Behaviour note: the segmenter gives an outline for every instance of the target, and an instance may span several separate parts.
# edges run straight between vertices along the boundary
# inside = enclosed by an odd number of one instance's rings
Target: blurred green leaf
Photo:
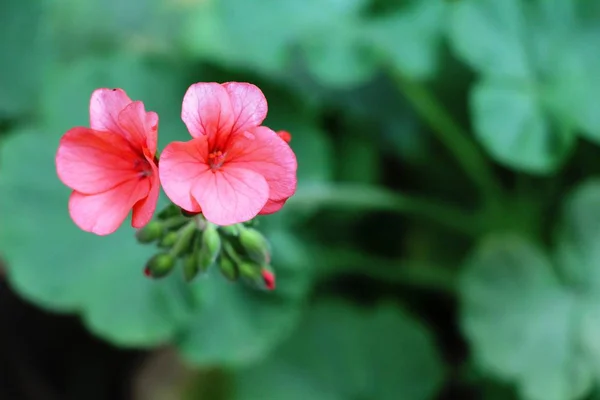
[[[295,326],[301,314],[303,300],[307,293],[311,276],[309,252],[298,240],[284,231],[265,229],[261,223],[261,229],[269,239],[274,250],[273,264],[276,275],[276,291],[264,292],[246,288],[242,284],[229,282],[214,272],[194,285],[194,290],[199,302],[203,304],[190,326],[177,340],[178,346],[187,360],[197,365],[210,366],[214,365],[245,366],[265,357],[279,342],[287,337]]]
[[[35,111],[38,105],[38,99],[37,94],[49,56],[50,49],[46,39],[46,27],[44,17],[47,10],[45,2],[36,0],[32,0],[25,2],[17,0],[3,0],[0,4],[0,15],[2,19],[0,25],[0,51],[3,61],[0,66],[0,117],[17,115]]]
[[[300,56],[309,71],[318,82],[333,87],[355,86],[370,79],[377,71],[378,63],[376,52],[382,53],[407,75],[416,78],[430,77],[435,70],[437,49],[444,5],[436,1],[415,2],[394,14],[385,17],[369,18],[364,12],[368,2],[364,0],[339,1],[333,0],[266,0],[250,3],[243,0],[222,0],[217,2],[201,2],[192,11],[183,35],[184,46],[194,55],[219,62],[227,66],[254,70],[282,80],[290,78],[289,69]]]
[[[461,284],[463,308],[462,325],[473,346],[475,359],[485,371],[504,380],[517,382],[523,397],[529,400],[554,400],[577,399],[590,390],[592,383],[592,374],[586,357],[581,351],[576,329],[577,305],[574,298],[560,283],[554,273],[552,263],[544,253],[534,245],[516,236],[500,236],[489,239],[478,248],[466,268]]]
[[[445,6],[443,2],[435,0],[422,0],[420,1],[405,2],[405,6],[398,10],[379,17],[369,19],[366,23],[363,40],[375,50],[380,52],[390,59],[394,66],[400,70],[404,75],[413,79],[427,79],[433,76],[437,68],[438,54],[445,12]]]
[[[338,301],[321,302],[311,309],[295,334],[274,352],[271,358],[256,366],[240,370],[236,376],[236,400],[255,400],[267,398],[285,399],[338,400],[353,398],[371,398],[381,400],[423,400],[433,398],[443,380],[443,369],[432,339],[427,330],[404,311],[391,304],[382,304],[373,310],[359,309]]]
[[[112,48],[139,53],[163,53],[170,52],[173,48],[172,41],[179,35],[183,12],[176,2],[169,2],[161,0],[131,0],[124,2],[117,0],[92,0],[83,2],[76,0],[58,0],[50,2],[48,15],[51,26],[52,37],[57,45],[61,58],[69,59],[78,58],[84,55],[96,54]]]
[[[485,80],[476,86],[471,94],[471,106],[476,134],[479,140],[496,160],[510,166],[532,172],[550,172],[557,168],[571,149],[574,143],[575,137],[572,130],[566,129],[551,125],[535,95],[526,88],[515,88],[503,83],[490,80]]]
[[[120,345],[151,346],[167,341],[184,323],[191,307],[183,296],[174,279],[157,282],[146,279],[143,275],[143,266],[152,253],[152,249],[137,245],[131,228],[124,227],[112,236],[100,237],[82,232],[74,224],[68,215],[67,204],[70,191],[59,182],[54,167],[54,158],[61,132],[42,133],[31,131],[12,135],[2,143],[0,155],[2,162],[0,216],[2,223],[0,230],[1,252],[9,267],[9,280],[21,295],[41,306],[59,311],[80,312],[93,332]]]
[[[582,21],[590,16],[582,5],[591,3],[586,0],[579,2],[564,0],[538,0],[530,2],[511,0],[499,2],[492,0],[463,0],[452,4],[450,36],[453,47],[458,56],[482,75],[482,81],[476,84],[471,100],[477,136],[488,151],[496,160],[508,166],[533,173],[544,174],[554,171],[563,163],[573,145],[576,130],[580,130],[584,136],[600,142],[600,120],[589,104],[600,90],[600,80],[592,73],[599,68],[600,50],[594,44],[600,37],[600,30],[586,26]]]
[[[582,185],[573,193],[565,204],[564,220],[557,237],[555,257],[551,258],[533,244],[515,235],[496,236],[484,241],[471,258],[461,280],[463,311],[462,325],[474,348],[475,358],[484,370],[499,378],[517,383],[523,397],[530,400],[577,399],[590,391],[600,369],[600,348],[598,344],[600,309],[599,305],[600,291],[600,250],[597,244],[600,240],[600,181],[596,180]]]
[[[596,377],[600,371],[600,344],[598,340],[600,333],[600,249],[598,245],[600,238],[600,180],[593,180],[579,187],[569,199],[565,208],[565,222],[563,228],[559,233],[560,240],[557,251],[557,258],[562,269],[564,280],[569,283],[573,290],[580,307],[579,314],[582,343],[582,347],[590,355]]]

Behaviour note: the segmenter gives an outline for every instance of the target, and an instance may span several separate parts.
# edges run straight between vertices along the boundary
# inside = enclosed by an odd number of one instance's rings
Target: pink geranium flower
[[[69,202],[69,212],[74,221],[82,230],[101,235],[107,235],[117,230],[132,209],[132,227],[141,228],[150,221],[155,210],[159,192],[159,180],[155,156],[157,143],[158,115],[153,112],[146,112],[143,103],[139,101],[132,101],[122,89],[98,89],[92,93],[90,104],[90,128],[76,127],[69,130],[61,139],[56,157],[56,164],[58,176],[64,184],[73,190]]]
[[[261,125],[267,114],[267,102],[260,89],[249,83],[228,82],[223,84],[213,83],[196,83],[189,88],[183,99],[182,118],[193,139],[187,142],[174,142],[167,146],[161,155],[159,175],[163,188],[173,202],[188,212],[202,212],[207,220],[219,225],[228,225],[247,221],[259,214],[269,214],[279,210],[296,189],[296,176],[297,164],[295,155],[287,143],[271,129]]]

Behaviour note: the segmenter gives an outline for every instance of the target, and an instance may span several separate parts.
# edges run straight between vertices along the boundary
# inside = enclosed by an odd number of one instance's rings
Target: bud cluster
[[[166,276],[180,264],[185,281],[191,281],[197,276],[205,273],[212,267],[217,268],[223,276],[232,281],[241,280],[254,287],[271,290],[275,289],[275,276],[270,266],[271,256],[269,244],[265,237],[255,228],[255,221],[226,226],[218,226],[209,222],[200,214],[192,214],[180,209],[174,205],[170,205],[158,214],[157,219],[152,221],[136,233],[137,240],[144,244],[155,243],[160,251],[147,262],[144,272],[148,277],[159,278]]]

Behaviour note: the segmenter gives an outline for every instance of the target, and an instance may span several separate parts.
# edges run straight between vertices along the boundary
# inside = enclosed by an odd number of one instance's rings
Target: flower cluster
[[[104,236],[115,232],[132,211],[132,226],[139,229],[147,226],[153,217],[161,187],[173,203],[187,216],[201,215],[203,221],[218,227],[239,226],[260,214],[269,214],[280,210],[296,189],[297,160],[289,144],[292,135],[285,131],[276,132],[261,124],[267,116],[267,101],[259,88],[249,83],[228,82],[224,83],[195,83],[184,94],[181,116],[191,136],[190,141],[169,143],[158,159],[157,154],[158,114],[146,111],[142,101],[132,101],[122,89],[98,89],[92,94],[90,104],[90,127],[76,127],[69,130],[61,139],[56,157],[57,174],[62,182],[73,190],[69,200],[69,212],[76,225],[85,231]],[[273,280],[267,276],[265,282]]]

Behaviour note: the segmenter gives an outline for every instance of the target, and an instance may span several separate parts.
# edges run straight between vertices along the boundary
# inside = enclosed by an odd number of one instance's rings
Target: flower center
[[[208,162],[211,169],[216,169],[220,168],[223,164],[225,160],[226,153],[224,153],[221,151],[212,151],[208,156]]]
[[[134,168],[136,171],[140,179],[152,176],[153,171],[151,166],[146,159],[136,159],[134,163]]]

